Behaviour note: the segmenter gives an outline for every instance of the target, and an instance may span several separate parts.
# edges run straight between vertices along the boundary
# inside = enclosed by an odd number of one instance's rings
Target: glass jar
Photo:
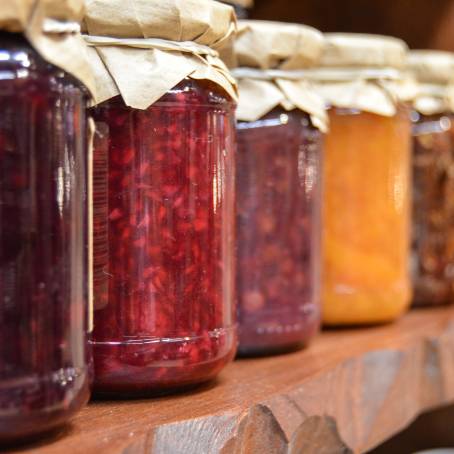
[[[237,283],[239,307],[240,344],[239,351],[243,354],[256,354],[277,352],[294,348],[307,343],[318,329],[320,316],[319,270],[320,266],[321,154],[322,134],[312,126],[308,115],[298,110],[287,112],[281,108],[276,108],[258,121],[240,122],[237,127],[238,141],[237,168],[237,220],[238,254]]]
[[[98,131],[94,153],[94,262],[95,294],[94,329],[95,391],[101,394],[134,395],[159,392],[201,383],[215,377],[234,356],[236,348],[236,332],[234,308],[234,152],[235,142],[234,103],[218,86],[210,82],[185,79],[145,111],[127,107],[119,96],[97,106],[93,111]]]
[[[413,210],[413,233],[412,266],[414,285],[413,305],[445,304],[454,302],[454,160],[451,119],[449,114],[422,115],[414,111],[412,115],[413,119],[413,187],[414,191]]]
[[[87,328],[87,243],[87,164],[86,109],[87,93],[81,84],[63,71],[43,60],[21,35],[1,32],[0,61],[0,190],[0,232],[0,442],[28,437],[49,430],[65,422],[88,401],[90,373],[86,340]]]
[[[408,262],[410,243],[410,119],[407,107],[399,106],[395,116],[388,117],[353,109],[329,108],[330,130],[325,139],[323,237],[324,259],[322,263],[323,275],[322,286],[323,322],[328,325],[362,324],[384,322],[395,319],[407,308],[411,298],[411,284],[408,269]]]

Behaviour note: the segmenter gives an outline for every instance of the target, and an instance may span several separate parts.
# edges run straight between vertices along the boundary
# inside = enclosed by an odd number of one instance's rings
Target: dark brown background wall
[[[277,20],[302,23],[311,25],[323,31],[338,31],[386,34],[402,38],[413,48],[435,48],[454,51],[454,0],[257,0],[251,14],[251,18]]]

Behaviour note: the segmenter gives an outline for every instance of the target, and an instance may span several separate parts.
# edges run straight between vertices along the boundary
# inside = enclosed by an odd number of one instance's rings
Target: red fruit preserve
[[[287,112],[278,107],[258,121],[238,123],[237,186],[237,225],[238,247],[237,287],[239,303],[240,354],[255,354],[276,352],[293,348],[306,343],[317,331],[320,318],[320,299],[319,290],[321,185],[320,176],[322,134],[312,126],[308,115],[298,110]]]
[[[210,82],[186,79],[146,110],[130,109],[118,96],[101,104],[93,111],[98,130],[94,154],[94,215],[95,323],[93,341],[95,365],[95,391],[101,394],[141,394],[179,388],[199,383],[215,377],[234,355],[236,344],[234,306],[234,146],[235,142],[234,103],[218,86]]]
[[[27,437],[56,427],[73,415],[89,399],[89,373],[86,341],[87,323],[87,232],[86,123],[85,110],[87,97],[84,87],[72,77],[42,59],[20,35],[0,32],[0,311],[0,442]]]

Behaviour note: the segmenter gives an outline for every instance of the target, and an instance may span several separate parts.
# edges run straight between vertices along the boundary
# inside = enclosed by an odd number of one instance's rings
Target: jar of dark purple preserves
[[[236,169],[237,177],[237,288],[239,304],[240,355],[265,354],[289,350],[307,344],[317,331],[320,323],[320,223],[321,201],[322,128],[325,113],[323,101],[311,92],[307,81],[296,74],[302,59],[315,63],[322,47],[321,34],[313,29],[299,25],[252,21],[240,21],[236,49],[239,63],[243,65],[234,72],[239,77],[240,99],[237,128],[238,144]],[[264,35],[282,37],[286,41],[277,51],[281,57],[274,62],[272,55],[276,55],[276,48],[270,48],[268,56],[256,56],[254,49]],[[314,108],[307,111],[303,108],[304,102]],[[291,60],[290,69],[282,70]],[[273,106],[269,100],[276,99]]]
[[[213,379],[234,356],[236,348],[236,320],[234,306],[234,215],[235,101],[224,88],[211,80],[185,77],[176,85],[170,88],[146,108],[137,107],[141,100],[131,102],[126,92],[98,104],[92,111],[98,129],[94,150],[94,281],[95,299],[93,344],[95,367],[95,393],[128,396],[173,391]],[[232,11],[230,7],[214,2],[203,1],[200,6],[212,8],[213,14]],[[150,17],[143,12],[141,23],[150,24],[156,19],[150,2]],[[96,14],[88,5],[89,25],[93,30]],[[172,53],[177,68],[182,58]],[[155,50],[143,50],[151,57]],[[193,60],[197,66],[202,57]],[[162,80],[168,71],[164,66]]]
[[[21,440],[55,428],[65,422],[89,400],[90,363],[87,347],[88,255],[87,160],[86,107],[88,92],[79,80],[44,60],[22,35],[2,31],[0,35],[0,312],[0,443]]]
[[[291,348],[308,342],[318,329],[320,316],[319,297],[320,224],[321,192],[320,176],[322,135],[318,129],[314,128],[308,115],[298,111],[286,112],[281,108],[277,108],[256,122],[238,122],[237,184],[237,218],[238,264],[237,283],[240,306],[239,321],[241,327],[240,350],[244,354],[266,352]]]

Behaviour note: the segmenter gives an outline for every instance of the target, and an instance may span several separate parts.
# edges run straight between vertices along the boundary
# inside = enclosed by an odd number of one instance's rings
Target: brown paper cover
[[[240,97],[237,114],[238,119],[245,121],[253,121],[257,120],[276,107],[280,106],[287,110],[297,108],[309,114],[314,125],[323,131],[327,130],[327,118],[323,101],[315,92],[310,83],[303,77],[295,77],[295,71],[314,66],[321,54],[323,46],[323,38],[321,33],[313,28],[301,25],[275,22],[246,20],[248,21],[239,21],[237,38],[235,44],[236,64],[241,68],[247,68],[245,72],[238,69],[236,73],[239,77],[239,87]],[[247,71],[251,68],[260,71]]]
[[[402,70],[406,63],[408,49],[405,43],[397,38],[375,35],[329,33],[325,35],[325,45],[318,67],[311,76],[319,94],[323,97],[328,105],[337,107],[358,109],[384,116],[392,116],[396,114],[397,104],[403,100],[403,92],[406,96],[407,85],[404,81]]]
[[[186,77],[209,80],[221,86],[233,99],[237,98],[236,84],[222,60],[214,52],[227,46],[236,30],[236,18],[232,7],[210,0],[87,0],[87,10],[84,25],[89,35],[87,39],[98,37],[110,38],[109,43],[94,44],[89,53],[91,64],[96,76],[96,102],[100,103],[120,94],[128,106],[139,109],[147,108]],[[190,42],[209,48],[207,54],[190,52]],[[180,51],[174,47],[179,43],[188,43],[184,50]]]
[[[254,4],[254,0],[222,0],[226,3],[227,3],[240,6],[241,7],[248,8],[252,8]]]
[[[94,89],[94,81],[88,61],[87,49],[80,35],[78,23],[83,16],[84,6],[83,0],[7,0],[0,6],[0,29],[12,32],[22,32],[31,44],[44,59],[71,74],[79,80],[93,93]]]
[[[454,53],[442,51],[426,50],[414,50],[409,53],[407,69],[410,77],[413,77],[416,83],[416,90],[412,102],[414,109],[423,114],[428,115],[447,113],[454,113]]]

